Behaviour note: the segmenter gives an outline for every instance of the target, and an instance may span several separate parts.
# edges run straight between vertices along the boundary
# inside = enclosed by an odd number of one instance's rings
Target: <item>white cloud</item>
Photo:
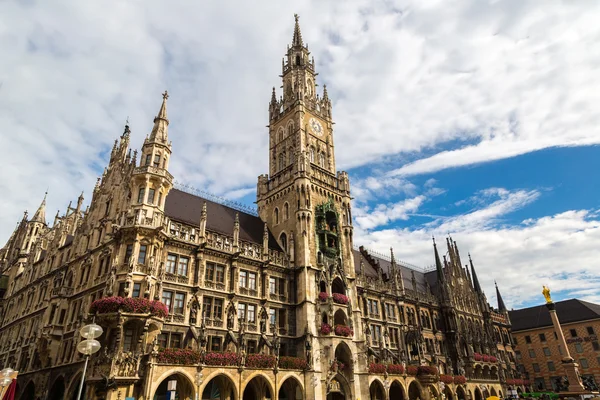
[[[403,200],[390,205],[380,204],[374,209],[355,207],[354,210],[354,216],[355,222],[360,228],[368,230],[399,220],[407,220],[413,212],[417,211],[426,199],[425,195],[420,195],[415,197]]]
[[[510,191],[500,188],[492,188],[481,192],[482,196],[487,195],[489,200],[500,198],[467,213],[449,218],[440,217],[432,222],[420,226],[409,228],[370,229],[361,225],[356,226],[355,242],[384,253],[390,246],[394,247],[396,256],[411,263],[425,267],[433,265],[434,260],[431,235],[441,238],[449,234],[457,241],[464,265],[467,261],[467,252],[472,253],[478,276],[491,303],[495,304],[494,279],[498,282],[502,294],[509,307],[517,307],[527,303],[541,301],[540,289],[543,284],[547,284],[555,291],[566,297],[576,297],[590,301],[600,302],[600,296],[596,288],[600,282],[600,275],[593,266],[597,257],[596,245],[600,239],[600,221],[597,213],[584,210],[562,212],[556,215],[527,220],[512,226],[497,224],[501,218],[534,202],[541,194],[536,191]]]

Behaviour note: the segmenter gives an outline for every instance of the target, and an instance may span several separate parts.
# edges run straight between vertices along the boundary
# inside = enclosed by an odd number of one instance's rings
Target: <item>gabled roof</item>
[[[262,245],[264,229],[264,223],[260,218],[203,198],[199,196],[193,195],[177,189],[172,189],[167,196],[165,203],[165,214],[172,220],[181,222],[195,226],[199,226],[203,205],[205,201],[207,205],[207,210],[206,229],[212,231],[233,237],[233,231],[236,213],[239,215],[240,231],[240,239],[246,241]],[[269,231],[269,248],[280,251],[282,250],[273,236]]]
[[[427,281],[432,286],[428,275],[431,274],[405,267],[401,262],[397,262],[397,266],[401,271],[405,288],[412,290],[412,273],[414,272],[417,287],[417,291],[422,292],[427,292],[426,283]],[[377,278],[378,274],[377,270],[373,267],[369,261],[359,250],[353,249],[355,271],[358,275],[360,271],[360,263],[363,262],[363,267],[365,275],[370,277]],[[388,280],[391,275],[391,262],[370,252],[370,254],[372,259],[377,262],[382,270],[384,280]]]
[[[576,299],[555,302],[556,310],[559,320],[563,324],[596,319],[600,318],[600,305]],[[519,331],[549,326],[553,326],[548,308],[544,305],[541,305],[522,309],[509,311],[509,315],[512,325],[512,331]]]

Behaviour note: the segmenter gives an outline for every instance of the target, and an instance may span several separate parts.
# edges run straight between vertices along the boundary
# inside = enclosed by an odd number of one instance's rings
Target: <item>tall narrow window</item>
[[[205,296],[203,300],[203,307],[204,317],[210,319],[212,314],[212,300],[214,300],[210,297]]]
[[[160,167],[160,156],[158,153],[154,158],[154,162],[153,166],[157,168]]]
[[[185,257],[181,257],[179,258],[178,271],[178,275],[187,276],[188,274],[188,270],[189,258]]]
[[[285,253],[286,251],[287,253],[287,236],[285,233],[281,233],[280,238],[280,242],[281,246]]]
[[[140,188],[138,193],[138,197],[137,202],[139,203],[143,203],[144,201],[145,188]]]
[[[253,305],[248,305],[247,312],[248,322],[251,323],[255,323],[255,306]]]
[[[215,264],[206,262],[205,280],[208,281],[212,281],[214,280],[215,268]]]
[[[284,213],[283,219],[286,220],[289,218],[289,205],[290,204],[286,203],[284,205],[283,211],[284,209],[283,215]]]
[[[247,287],[247,271],[240,271],[239,278],[239,286],[245,288]]]
[[[310,162],[314,163],[315,161],[315,151],[314,147],[311,147],[309,152],[309,156]]]
[[[133,343],[134,332],[132,328],[127,328],[126,330],[125,328],[123,347],[123,351],[126,352],[132,351]]]
[[[150,165],[151,159],[151,154],[147,154],[146,156],[145,163],[146,166]]]
[[[162,192],[159,192],[158,198],[157,205],[158,206],[160,207],[162,203]]]
[[[215,269],[216,277],[216,282],[220,283],[224,283],[224,266],[220,265],[217,265]]]
[[[132,297],[136,298],[140,297],[141,288],[141,284],[139,283],[134,283],[133,287],[132,296]]]
[[[215,299],[214,304],[214,318],[219,320],[223,319],[222,318],[223,300],[221,299]]]
[[[274,213],[275,224],[279,224],[279,209],[277,208],[275,208]]]
[[[166,305],[168,310],[171,310],[171,306],[173,294],[173,292],[169,291],[163,291],[162,300],[162,302]]]
[[[150,204],[154,204],[155,190],[154,188],[149,188],[148,191],[148,198],[147,202]]]
[[[129,244],[128,246],[127,244],[125,255],[125,263],[129,263],[133,252],[133,245]]]
[[[177,260],[177,256],[174,254],[168,254],[167,259],[166,268],[166,272],[171,274],[175,274],[176,270]]]
[[[185,299],[185,294],[183,293],[176,293],[175,297],[174,308],[174,313],[177,314],[183,314],[183,311]]]
[[[141,245],[140,248],[138,256],[138,263],[141,264],[145,264],[146,258],[147,249],[147,245]]]
[[[248,273],[248,288],[251,290],[256,290],[256,274],[254,273]]]

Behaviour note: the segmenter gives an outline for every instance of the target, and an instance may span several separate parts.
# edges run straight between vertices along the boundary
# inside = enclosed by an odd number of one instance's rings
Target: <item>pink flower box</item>
[[[482,355],[478,353],[474,353],[473,356],[475,361],[481,361],[482,359]]]
[[[236,353],[226,352],[222,353],[218,352],[210,352],[205,354],[204,362],[205,364],[215,366],[235,366],[239,365],[240,361],[240,356]]]
[[[270,369],[274,368],[276,360],[275,356],[271,355],[259,354],[248,354],[246,360],[246,367],[265,369]]]
[[[279,368],[284,369],[288,369],[303,370],[307,368],[307,363],[306,359],[301,358],[297,357],[280,357],[279,362]]]
[[[404,369],[403,365],[399,364],[391,364],[387,365],[387,370],[388,374],[395,375],[400,375],[404,374]]]
[[[386,370],[386,366],[384,364],[374,363],[370,363],[369,366],[369,373],[374,374],[384,374]]]
[[[454,376],[454,383],[457,384],[465,384],[466,382],[466,377],[461,375],[456,375],[458,376]]]
[[[340,304],[348,304],[349,300],[348,297],[342,294],[337,293],[333,293],[332,296],[334,302]]]
[[[116,296],[98,299],[91,304],[90,311],[92,313],[98,314],[111,313],[120,311],[130,313],[145,314],[149,314],[163,318],[168,315],[168,308],[162,302],[143,298],[128,298]]]
[[[353,331],[350,327],[342,325],[336,325],[334,330],[336,335],[341,336],[347,337],[353,335]]]
[[[320,292],[318,296],[318,297],[321,302],[325,302],[328,299],[329,295],[325,292]]]
[[[324,335],[328,335],[331,333],[332,329],[330,325],[325,323],[323,323],[321,324],[320,333]]]
[[[440,378],[441,381],[446,384],[450,384],[454,382],[453,376],[449,375],[441,375]]]
[[[157,358],[157,362],[161,364],[172,364],[187,365],[198,364],[200,361],[200,352],[193,350],[189,349],[169,348],[159,349]]]
[[[418,372],[418,367],[412,365],[407,367],[407,374],[412,376],[416,376]]]

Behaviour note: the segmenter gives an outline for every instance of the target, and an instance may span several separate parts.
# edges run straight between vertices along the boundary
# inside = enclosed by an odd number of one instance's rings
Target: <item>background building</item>
[[[489,306],[469,255],[469,267],[462,263],[457,244],[449,237],[441,256],[434,242],[432,256],[436,268],[425,270],[397,261],[392,251],[385,257],[354,246],[349,177],[336,169],[331,101],[325,88],[317,94],[315,63],[303,41],[297,17],[293,37],[282,66],[283,96],[278,98],[274,87],[269,107],[269,173],[258,177],[256,214],[174,187],[174,177],[168,172],[172,154],[166,92],[152,129],[138,153],[129,149],[129,125],[114,145],[108,165],[95,187],[89,207],[83,210],[83,196],[61,216],[57,214],[51,227],[45,221],[45,200],[31,219],[26,213],[0,254],[0,264],[8,283],[1,310],[0,364],[19,368],[19,398],[63,399],[74,396],[84,363],[76,348],[79,328],[93,317],[104,329],[101,352],[91,358],[85,391],[88,399],[154,398],[165,394],[175,380],[179,399],[191,399],[198,393],[202,399],[381,399],[452,398],[477,400],[505,393],[519,376],[516,371],[509,316],[500,294],[497,308]]]
[[[553,327],[548,308],[544,305],[510,311],[509,314],[512,325],[513,338],[517,345],[516,356],[519,370],[531,381],[532,390],[556,390],[556,379],[565,376],[561,361],[564,353]],[[571,355],[578,364],[579,371],[585,384],[596,385],[600,380],[600,345],[597,335],[600,331],[600,305],[574,299],[562,301],[555,302],[557,314]]]

